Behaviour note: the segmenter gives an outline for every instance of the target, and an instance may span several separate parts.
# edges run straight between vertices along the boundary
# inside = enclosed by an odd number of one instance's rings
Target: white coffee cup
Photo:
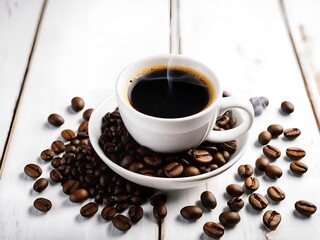
[[[251,128],[254,118],[253,108],[249,100],[243,100],[232,96],[225,98],[222,97],[223,90],[220,82],[210,68],[195,60],[182,55],[166,54],[168,55],[158,55],[144,58],[136,61],[129,65],[120,74],[116,83],[116,96],[120,113],[123,121],[130,134],[140,145],[145,146],[157,152],[162,152],[167,153],[183,151],[198,146],[205,140],[213,142],[224,142],[233,140],[246,132]],[[130,92],[136,82],[137,78],[151,69],[155,69],[161,65],[166,65],[170,67],[186,68],[205,76],[209,87],[213,87],[215,97],[204,109],[199,112],[189,116],[177,118],[164,118],[147,115],[136,110],[132,105],[130,99]],[[221,131],[216,131],[212,130],[219,115],[226,111],[234,108],[239,109],[244,113],[244,119],[240,124],[229,130]]]

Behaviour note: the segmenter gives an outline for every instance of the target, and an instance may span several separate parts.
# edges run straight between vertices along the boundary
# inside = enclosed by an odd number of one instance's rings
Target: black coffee
[[[165,118],[177,118],[189,116],[197,113],[203,110],[209,103],[212,93],[205,81],[193,73],[185,70],[166,68],[159,68],[137,78],[135,83],[129,96],[131,103],[136,110],[150,116]]]

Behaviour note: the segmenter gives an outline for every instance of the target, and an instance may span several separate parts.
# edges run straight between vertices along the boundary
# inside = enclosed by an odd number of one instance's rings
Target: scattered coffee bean
[[[116,215],[117,211],[115,207],[111,206],[106,206],[102,209],[101,213],[101,217],[106,220],[112,220],[115,215]]]
[[[304,163],[300,161],[295,161],[290,164],[290,170],[294,173],[298,175],[301,175],[307,172],[308,168],[308,166]]]
[[[284,191],[279,188],[280,187],[274,186],[270,186],[269,188],[268,186],[267,192],[268,196],[274,201],[281,201],[285,199],[285,195]]]
[[[42,212],[47,212],[52,208],[52,204],[50,200],[46,199],[47,198],[40,197],[35,200],[33,204],[36,209]]]
[[[269,159],[274,160],[278,159],[281,155],[281,151],[277,148],[271,145],[265,145],[263,148],[263,152]]]
[[[187,220],[191,221],[195,221],[202,217],[203,212],[201,208],[195,205],[191,205],[183,207],[180,211],[181,216]]]
[[[89,121],[89,120],[94,109],[93,108],[89,108],[87,109],[83,112],[83,116],[82,114],[84,120]]]
[[[61,182],[63,180],[63,176],[60,171],[60,170],[56,168],[56,169],[51,170],[50,173],[50,179],[54,182]]]
[[[150,204],[153,206],[160,204],[165,204],[167,201],[167,196],[165,194],[161,193],[157,194],[151,197],[150,200]]]
[[[283,127],[279,124],[272,124],[268,126],[267,131],[271,133],[272,137],[275,138],[282,134],[283,132]]]
[[[262,131],[258,136],[258,140],[261,145],[265,145],[269,143],[272,139],[272,134],[268,131]]]
[[[76,135],[73,130],[69,129],[64,129],[61,133],[62,138],[68,141],[72,140],[76,138]]]
[[[206,235],[212,238],[218,239],[222,237],[224,234],[224,228],[221,224],[214,222],[209,221],[211,222],[206,222],[203,226],[203,230]]]
[[[260,184],[259,185],[259,180],[255,177],[249,177],[244,180],[244,184],[246,188],[247,189],[251,191],[254,191],[258,189]]]
[[[53,158],[55,154],[51,149],[46,149],[42,151],[40,155],[41,159],[43,159],[45,161],[51,161]]]
[[[79,188],[80,184],[80,182],[72,179],[70,179],[68,180],[62,184],[63,188],[63,192],[69,195],[71,193],[75,190]]]
[[[263,216],[263,222],[266,227],[270,230],[272,231],[276,229],[280,223],[281,221],[281,216],[279,212],[273,210],[269,210],[265,212]]]
[[[98,205],[94,202],[90,202],[86,204],[80,209],[80,214],[84,217],[92,217],[98,210]]]
[[[112,220],[113,225],[119,230],[122,231],[127,231],[132,227],[132,223],[130,219],[124,215],[118,214],[120,215],[116,215]]]
[[[291,102],[287,101],[285,101],[281,103],[281,109],[283,113],[288,114],[292,114],[290,113],[294,112],[294,106]]]
[[[231,199],[227,201],[227,204],[232,211],[240,211],[243,207],[244,205],[244,201],[240,198],[238,197],[235,197],[231,198]]]
[[[266,208],[267,207],[269,203],[267,199],[262,195],[258,193],[254,193],[249,196],[249,202],[252,207],[257,210],[261,210]]]
[[[130,218],[133,223],[136,223],[141,220],[144,214],[143,208],[140,206],[133,206],[129,209],[129,213],[128,213]]]
[[[316,205],[308,201],[304,200],[300,200],[295,203],[295,207],[296,211],[297,211],[301,214],[306,216],[310,216],[315,213],[317,209]]]
[[[305,150],[302,149],[297,147],[290,147],[286,149],[286,154],[290,159],[295,160],[299,160],[303,158],[306,154]]]
[[[200,198],[201,202],[204,207],[209,209],[213,209],[217,206],[217,202],[215,197],[212,192],[208,191],[204,191],[203,193],[202,191]]]
[[[249,164],[243,164],[245,165],[240,165],[238,168],[238,175],[243,178],[247,178],[251,176],[253,173],[253,167]]]
[[[238,212],[232,211],[225,211],[227,212],[222,212],[219,216],[219,220],[221,224],[225,227],[232,227],[239,223],[241,219],[240,214],[239,216]]]
[[[70,193],[69,198],[71,202],[78,203],[82,202],[88,199],[89,195],[88,191],[86,189],[80,188],[81,189],[77,189]]]
[[[281,177],[283,173],[280,167],[277,166],[272,164],[268,164],[270,165],[266,166],[265,173],[269,178],[274,179],[274,180],[279,178]]]
[[[297,128],[289,128],[285,130],[284,131],[284,135],[287,139],[292,140],[296,138],[301,135],[301,130]]]
[[[36,180],[33,186],[33,188],[35,191],[40,193],[41,192],[47,188],[48,184],[48,180],[44,178],[38,178],[40,179]]]
[[[49,115],[48,118],[48,122],[52,125],[57,127],[61,126],[64,122],[64,118],[60,115],[55,113],[53,113]]]
[[[32,178],[38,178],[40,175],[41,177],[42,171],[41,167],[35,164],[28,164],[24,167],[24,171],[26,175]]]
[[[226,188],[227,193],[232,197],[241,197],[239,196],[243,195],[244,191],[243,187],[237,184],[229,184]]]
[[[269,166],[270,162],[267,158],[266,158],[262,156],[258,158],[255,163],[256,168],[261,171],[265,171],[265,170],[268,164]]]
[[[165,205],[163,204],[158,204],[153,207],[153,214],[159,224],[163,222],[167,214],[167,209]]]
[[[80,111],[84,108],[85,104],[83,99],[80,97],[74,97],[73,99],[72,97],[71,103],[71,107],[75,112],[79,112]]]
[[[65,146],[63,142],[59,140],[54,141],[51,145],[51,148],[55,154],[59,154],[64,152],[65,150]]]

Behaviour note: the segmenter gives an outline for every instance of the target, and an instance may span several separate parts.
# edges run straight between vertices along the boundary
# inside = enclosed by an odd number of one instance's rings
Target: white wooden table
[[[67,107],[74,96],[81,96],[86,102],[86,107],[94,107],[114,91],[115,80],[122,68],[135,59],[143,56],[169,52],[175,50],[175,34],[180,33],[180,53],[202,61],[212,68],[224,84],[225,90],[248,99],[254,96],[266,96],[271,103],[261,116],[255,118],[246,152],[243,156],[231,169],[197,188],[168,192],[168,214],[164,223],[161,239],[210,239],[201,231],[205,221],[218,221],[218,216],[226,207],[225,187],[230,183],[243,184],[236,176],[238,165],[248,163],[254,165],[255,160],[263,153],[257,142],[257,135],[271,124],[279,122],[284,128],[299,127],[303,134],[293,142],[281,138],[273,139],[271,144],[282,150],[282,156],[276,163],[285,172],[279,180],[271,181],[262,174],[256,173],[261,185],[257,191],[265,196],[268,185],[277,185],[286,192],[286,199],[279,204],[271,203],[267,208],[279,211],[283,220],[275,231],[267,231],[262,225],[262,213],[253,210],[248,204],[248,193],[243,196],[246,207],[240,211],[241,221],[236,227],[226,230],[222,239],[320,239],[320,209],[310,218],[301,217],[294,212],[294,202],[301,199],[309,200],[320,207],[320,140],[319,136],[320,102],[319,98],[320,80],[320,2],[316,0],[182,0],[178,2],[174,0],[94,0],[0,0],[0,140],[1,168],[0,191],[0,239],[141,239],[158,239],[158,226],[153,218],[150,204],[144,204],[145,217],[127,232],[122,233],[96,215],[89,219],[82,218],[78,211],[83,204],[70,204],[58,184],[51,184],[41,195],[32,190],[33,181],[22,172],[27,163],[38,163],[44,170],[43,176],[48,176],[50,167],[39,160],[39,153],[48,147],[59,135],[61,129],[51,128],[46,124],[47,116],[54,111],[62,114],[66,121],[63,127],[76,128],[81,116],[70,112]],[[182,220],[178,213],[183,206],[197,203],[202,191],[207,189],[214,193],[218,202],[217,208],[204,214],[202,218],[192,224]],[[289,161],[284,157],[285,149],[290,146],[305,148],[307,155],[303,160],[310,168],[302,177],[293,176],[289,170]],[[34,199],[41,196],[51,199],[55,206],[46,214],[39,214],[32,206]],[[295,112],[289,116],[280,115],[279,108],[283,100],[288,100],[295,104]],[[178,9],[180,21],[170,22],[170,9]]]

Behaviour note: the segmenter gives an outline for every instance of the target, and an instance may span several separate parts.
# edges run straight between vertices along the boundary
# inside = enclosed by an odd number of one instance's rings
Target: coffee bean
[[[290,147],[286,149],[286,154],[290,159],[295,160],[299,160],[303,158],[306,154],[305,150],[302,149],[297,147]]]
[[[280,178],[281,177],[283,173],[280,167],[279,167],[275,165],[270,164],[266,167],[265,172],[265,174],[270,178],[275,180],[276,179]]]
[[[243,207],[244,205],[244,201],[240,198],[238,197],[235,197],[231,198],[231,199],[227,201],[227,204],[232,211],[240,211]]]
[[[86,189],[80,188],[81,189],[77,189],[71,192],[69,196],[69,199],[71,202],[78,203],[82,202],[88,199],[89,195],[88,191]]]
[[[274,201],[281,201],[285,199],[285,194],[279,187],[275,186],[271,186],[267,189],[267,193],[270,198]]]
[[[73,130],[69,129],[64,129],[61,133],[62,138],[68,141],[72,140],[76,138],[76,135]]]
[[[249,196],[249,202],[252,207],[257,210],[261,210],[266,208],[267,207],[269,203],[267,199],[262,195],[258,193],[254,193]]]
[[[208,191],[205,191],[201,193],[200,198],[201,202],[204,207],[209,209],[213,209],[217,206],[217,202],[215,197],[212,192]]]
[[[251,176],[253,173],[253,167],[249,164],[243,164],[245,165],[240,165],[238,168],[238,175],[243,178],[247,178]]]
[[[213,163],[220,167],[226,164],[226,161],[223,154],[220,152],[218,152],[214,154],[213,159]]]
[[[254,97],[250,98],[250,101],[254,109],[254,113],[256,117],[257,116],[261,115],[264,109],[269,105],[269,101],[266,97],[262,96],[263,97]]]
[[[47,212],[52,208],[52,204],[50,200],[46,199],[47,198],[40,197],[35,200],[33,204],[36,209],[42,212]]]
[[[75,190],[79,188],[80,184],[78,181],[71,179],[68,180],[64,183],[63,183],[62,187],[63,185],[63,192],[69,195],[71,193]]]
[[[183,172],[183,168],[184,169],[182,165],[177,162],[173,162],[168,164],[164,167],[164,169],[166,176],[172,178],[181,176]]]
[[[298,137],[299,135],[300,137],[301,131],[301,130],[297,128],[289,128],[285,130],[284,131],[284,135],[287,139],[292,140]]]
[[[275,138],[282,134],[283,132],[283,127],[279,124],[272,124],[268,126],[267,131],[269,131],[271,134],[273,138]]]
[[[80,209],[80,214],[84,217],[92,217],[98,210],[98,205],[94,202],[90,202],[86,204]]]
[[[84,120],[89,121],[89,120],[94,109],[93,108],[89,108],[87,109],[83,112],[83,116],[82,114]]]
[[[192,176],[196,176],[201,174],[200,170],[197,167],[193,166],[187,166],[186,168],[185,166],[182,174],[182,176],[187,177]]]
[[[265,171],[266,167],[266,166],[270,164],[270,161],[266,158],[262,156],[263,157],[260,157],[256,160],[255,165],[257,169],[261,171]]]
[[[255,177],[249,177],[244,180],[244,184],[246,188],[247,189],[251,191],[254,191],[258,189],[259,187],[259,180]]]
[[[210,163],[213,159],[212,155],[207,151],[205,150],[193,149],[195,150],[191,150],[191,152],[196,162],[198,162],[200,164],[206,164]]]
[[[294,173],[298,175],[301,175],[307,172],[308,168],[308,166],[304,163],[300,161],[295,161],[290,164],[290,170]]]
[[[50,171],[50,179],[54,182],[61,182],[63,180],[63,176],[59,169],[54,169]]]
[[[216,238],[217,239],[221,238],[224,234],[224,228],[221,224],[214,222],[206,222],[203,226],[203,230],[206,235],[212,238]]]
[[[133,206],[129,209],[129,213],[128,213],[130,218],[133,223],[136,223],[141,220],[144,214],[143,208],[140,206]]]
[[[149,156],[144,156],[143,159],[144,163],[149,167],[156,168],[154,167],[158,167],[160,166],[162,162],[161,158],[159,154],[153,154]]]
[[[281,155],[281,151],[277,148],[271,145],[267,145],[263,147],[263,152],[269,159],[274,160],[278,159]]]
[[[71,108],[76,112],[77,112],[81,111],[84,107],[85,104],[83,99],[80,97],[74,97],[73,99],[72,97],[71,104]]]
[[[33,186],[33,188],[35,191],[40,193],[41,192],[47,188],[48,184],[48,180],[44,178],[38,178],[40,179],[36,180]]]
[[[45,161],[51,161],[53,158],[55,154],[51,149],[45,149],[47,150],[43,150],[40,155],[41,159],[43,159]]]
[[[292,114],[290,113],[294,112],[294,106],[291,102],[287,101],[285,101],[281,103],[281,109],[283,113],[288,114]]]
[[[268,131],[262,131],[258,136],[258,140],[261,145],[265,145],[269,143],[270,142],[272,138],[272,134]]]
[[[269,210],[265,212],[263,216],[263,222],[266,227],[270,230],[272,231],[276,229],[280,223],[281,221],[281,216],[279,212],[273,210]]]
[[[242,194],[243,196],[244,190],[245,189],[241,188],[243,187],[237,184],[229,184],[226,188],[227,193],[231,196],[234,197],[240,197]]]
[[[195,205],[191,205],[183,207],[180,211],[181,216],[187,220],[191,221],[195,221],[202,217],[203,212],[201,208]]]
[[[239,216],[238,212],[232,211],[225,211],[227,212],[222,212],[219,216],[219,220],[221,224],[225,227],[232,227],[239,223],[241,219],[240,214]]]
[[[120,214],[121,215],[116,215],[112,220],[113,225],[119,230],[122,231],[127,231],[132,227],[132,223],[130,219],[129,218],[125,216]]]
[[[237,143],[236,140],[231,140],[233,141],[229,141],[227,142],[221,143],[219,147],[222,149],[220,150],[226,151],[231,154],[232,154],[236,151],[237,147]]]
[[[300,200],[295,203],[295,207],[296,211],[297,211],[301,214],[306,216],[310,216],[315,213],[317,209],[316,205],[308,201],[304,200]]]
[[[106,220],[112,220],[113,218],[116,214],[116,212],[117,212],[115,207],[107,206],[103,208],[101,212],[101,217]]]
[[[53,113],[49,115],[48,118],[48,122],[52,125],[57,127],[61,126],[64,122],[64,118],[60,115],[55,113]]]
[[[86,138],[88,137],[88,135],[84,135],[84,137],[80,134],[86,133],[88,132],[88,128],[89,122],[86,120],[82,122],[81,123],[78,128],[78,139],[79,137]]]
[[[159,222],[157,223],[162,223],[164,220],[167,214],[167,209],[165,205],[163,204],[158,204],[154,206],[153,207],[153,214],[156,219]]]
[[[51,145],[51,148],[55,154],[59,154],[65,151],[65,146],[63,142],[59,140],[54,141]]]
[[[160,204],[165,204],[167,201],[167,196],[164,194],[160,193],[158,194],[157,194],[151,197],[150,200],[150,204],[153,206]]]
[[[41,167],[35,164],[28,164],[24,167],[24,171],[26,175],[32,178],[37,178],[42,174],[42,170]]]

